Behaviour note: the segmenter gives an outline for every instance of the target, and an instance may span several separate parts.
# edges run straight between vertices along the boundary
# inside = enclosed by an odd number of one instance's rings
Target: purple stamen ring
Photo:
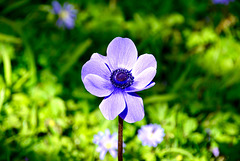
[[[134,81],[134,77],[132,76],[131,72],[126,69],[125,69],[119,68],[121,69],[114,70],[111,75],[110,79],[113,85],[118,88],[124,89],[132,85]]]

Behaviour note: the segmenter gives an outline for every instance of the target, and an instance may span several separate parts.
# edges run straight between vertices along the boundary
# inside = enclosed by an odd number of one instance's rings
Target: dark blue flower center
[[[112,72],[110,79],[113,85],[118,88],[124,89],[132,85],[134,81],[134,77],[132,76],[131,72],[125,69],[120,69],[122,68],[118,69]]]
[[[117,73],[116,78],[117,81],[122,82],[127,80],[128,76],[128,74],[124,72],[119,72],[121,73]]]

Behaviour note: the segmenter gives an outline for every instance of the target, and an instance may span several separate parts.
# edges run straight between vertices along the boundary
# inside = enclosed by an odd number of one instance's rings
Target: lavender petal
[[[99,156],[100,160],[103,160],[107,152],[107,150],[103,150],[101,151],[100,152],[100,158]]]
[[[140,56],[138,57],[140,58],[138,58],[136,63],[134,65],[132,70],[132,74],[135,78],[137,76],[146,69],[150,67],[152,67],[156,69],[157,67],[157,62],[155,58],[152,54],[144,54]]]
[[[119,116],[127,122],[130,123],[134,123],[134,122],[142,120],[145,114],[144,113],[143,102],[142,98],[137,95],[138,94],[132,93],[126,93],[124,96],[127,106],[124,110]]]
[[[73,18],[69,17],[65,19],[64,18],[64,23],[67,29],[71,29],[74,28],[75,22],[74,23],[75,20]]]
[[[150,67],[148,68],[143,71],[137,76],[134,78],[134,82],[131,87],[137,89],[142,89],[144,88],[152,81],[156,74],[156,69],[154,67]]]
[[[109,80],[109,78],[111,75],[111,73],[106,64],[100,59],[91,59],[85,63],[82,68],[81,75],[83,81],[86,76],[86,75],[90,74],[94,74],[99,76],[107,80]]]
[[[113,149],[112,149],[109,151],[112,157],[115,158],[117,157],[117,151]]]
[[[107,56],[109,60],[110,63],[114,69],[120,68],[124,68],[130,70],[131,70],[133,66],[137,60],[137,57],[138,53],[135,45],[131,39],[118,37],[111,41],[107,49]]]
[[[64,27],[64,23],[62,19],[59,18],[56,23],[56,24],[59,28]]]
[[[59,2],[57,1],[53,1],[52,4],[54,13],[56,14],[60,13],[60,12],[62,8]]]
[[[92,74],[88,74],[84,79],[83,82],[85,87],[87,91],[91,93],[91,94],[99,97],[103,97],[108,96],[112,93],[114,89],[110,81],[108,81],[105,79],[97,75]]]
[[[150,82],[146,87],[139,89],[135,88],[131,86],[125,89],[125,92],[136,92],[148,89],[154,86],[155,84],[155,82]]]
[[[113,120],[115,118],[123,111],[126,106],[123,95],[121,92],[121,91],[116,90],[108,97],[104,98],[104,99],[99,106],[102,113],[105,118],[109,120]]]

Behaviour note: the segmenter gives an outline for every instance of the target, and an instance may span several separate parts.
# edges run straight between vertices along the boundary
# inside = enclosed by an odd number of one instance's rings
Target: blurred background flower
[[[215,4],[221,4],[228,5],[229,3],[235,1],[233,0],[213,0],[211,1]]]
[[[98,146],[96,150],[98,152],[100,152],[100,157],[98,157],[102,160],[103,160],[107,152],[109,152],[114,159],[117,155],[118,143],[117,133],[113,133],[111,136],[110,131],[108,128],[105,132],[105,133],[100,132],[96,135],[94,135],[94,141],[93,141],[97,146],[98,144]]]
[[[77,14],[77,10],[74,9],[73,5],[69,4],[67,3],[69,2],[65,2],[62,7],[61,4],[57,1],[53,1],[52,4],[53,9],[53,13],[58,15],[58,19],[56,23],[58,27],[62,27],[65,28],[70,29],[74,28],[75,24],[76,14]]]
[[[142,141],[142,145],[147,145],[151,147],[151,146],[155,147],[160,143],[162,142],[165,135],[164,130],[160,125],[154,124],[148,124],[150,125],[145,125],[141,127],[142,128],[138,130],[138,138]]]
[[[218,157],[220,153],[219,149],[220,148],[216,147],[212,149],[212,152],[215,157]]]

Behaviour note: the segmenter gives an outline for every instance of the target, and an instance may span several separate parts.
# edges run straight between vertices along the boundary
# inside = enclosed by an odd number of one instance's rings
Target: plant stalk
[[[118,161],[123,161],[123,120],[119,115],[118,118]]]

